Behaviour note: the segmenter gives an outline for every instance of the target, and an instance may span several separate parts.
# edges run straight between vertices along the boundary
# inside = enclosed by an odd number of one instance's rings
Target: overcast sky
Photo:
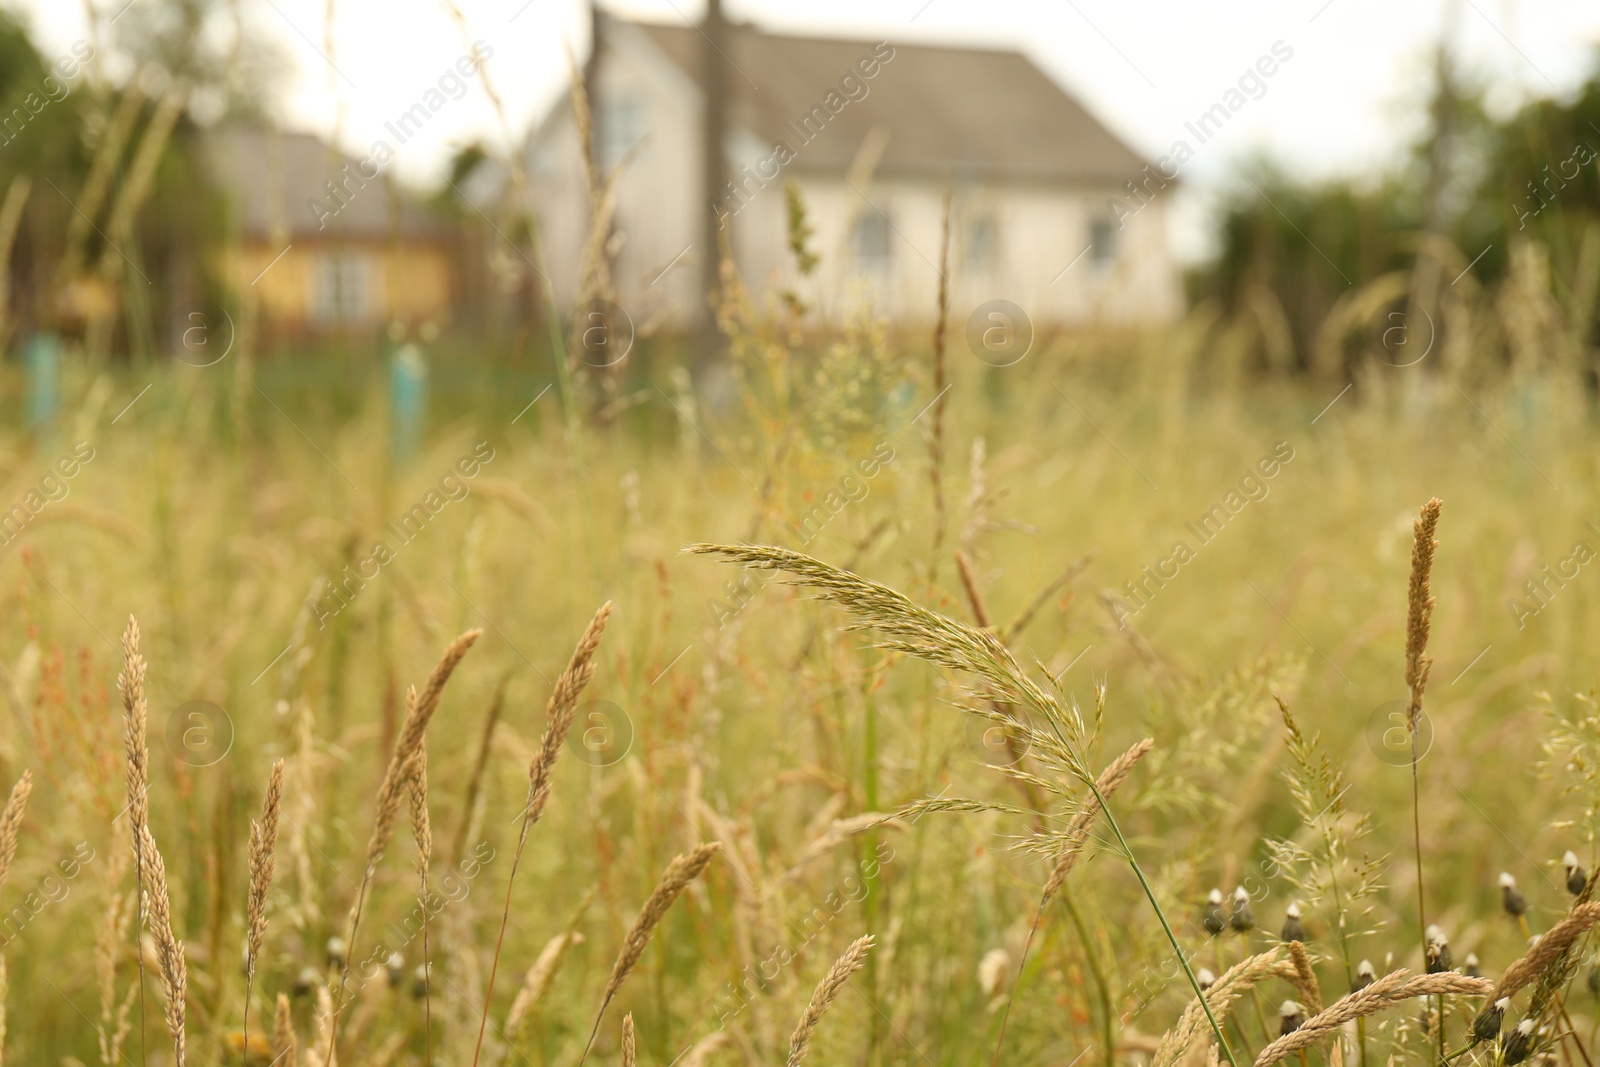
[[[724,0],[729,14],[773,29],[905,41],[967,42],[1022,49],[1135,148],[1154,158],[1185,134],[1182,126],[1216,102],[1278,41],[1294,53],[1267,82],[1265,95],[1251,101],[1185,167],[1188,189],[1178,239],[1191,254],[1200,249],[1208,202],[1244,160],[1262,154],[1301,174],[1367,174],[1391,161],[1417,129],[1434,43],[1451,22],[1459,59],[1469,73],[1493,87],[1491,102],[1507,110],[1533,95],[1568,94],[1584,79],[1600,41],[1600,2],[1585,0],[1231,0],[1225,3],[1172,0]],[[339,124],[344,145],[359,151],[384,134],[383,126],[418,100],[468,47],[439,0],[334,0],[333,48],[326,50],[328,0],[243,0],[255,8],[254,31],[277,42],[294,63],[281,109],[284,125],[329,135]],[[564,48],[581,57],[587,50],[589,7],[581,0],[461,0],[471,35],[494,49],[489,70],[517,137],[554,101],[566,78]],[[451,151],[477,138],[503,138],[498,120],[479,84],[467,97],[448,106],[398,153],[395,165],[403,178],[435,181]],[[63,0],[0,0],[25,13],[46,52],[63,51],[84,32],[82,6]],[[604,5],[615,13],[676,22],[698,19],[704,0],[631,0]],[[94,0],[114,12],[127,0]]]

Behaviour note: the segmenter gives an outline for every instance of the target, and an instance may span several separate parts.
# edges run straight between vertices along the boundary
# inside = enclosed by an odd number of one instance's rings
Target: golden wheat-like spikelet
[[[1079,810],[1074,816],[1065,834],[1065,840],[1043,892],[1040,905],[1041,912],[1045,909],[1072,870],[1082,852],[1094,820],[1101,811],[1100,798],[1108,799],[1129,775],[1134,767],[1154,746],[1153,738],[1145,738],[1132,746],[1105,768],[1095,783],[1099,798],[1092,793],[1085,798]]]
[[[273,1067],[296,1067],[297,1059],[297,1043],[292,1022],[290,1001],[286,994],[279,993],[276,1000],[273,1035]]]
[[[634,1024],[632,1013],[625,1014],[622,1026],[620,1063],[622,1067],[635,1067],[636,1061],[636,1044]]]
[[[472,629],[464,633],[451,642],[429,676],[420,694],[413,697],[379,790],[374,830],[367,849],[367,871],[374,870],[391,840],[400,801],[409,783],[412,761],[423,744],[427,727],[438,706],[445,685],[464,656],[482,633],[482,629]]]
[[[187,970],[182,943],[176,939],[171,926],[171,902],[164,861],[151,834],[146,828],[143,832],[142,852],[149,876],[148,913],[166,1000],[166,1022],[174,1042],[175,1065],[182,1067],[185,1061],[185,1023],[187,984]]]
[[[251,820],[249,839],[249,885],[247,907],[246,970],[247,984],[253,979],[266,925],[266,899],[274,874],[277,836],[283,785],[284,761],[280,759],[273,766],[263,803],[260,823]],[[247,1002],[246,1026],[248,1026],[248,1006]]]
[[[1298,940],[1288,942],[1288,948],[1291,960],[1296,972],[1296,977],[1293,983],[1308,1014],[1313,1016],[1322,1011],[1323,1007],[1320,988],[1309,954],[1303,943]]]
[[[586,1059],[606,1010],[619,990],[640,960],[655,930],[684,889],[700,875],[722,848],[721,842],[710,842],[696,847],[689,852],[675,857],[670,863],[627,934],[603,993],[602,1000],[583,1058]]]
[[[1227,970],[1205,993],[1206,1001],[1214,1015],[1220,1019],[1237,999],[1246,994],[1255,986],[1273,978],[1292,982],[1298,977],[1293,963],[1284,959],[1277,948],[1244,959]],[[1151,1067],[1173,1067],[1182,1060],[1194,1042],[1211,1030],[1204,1008],[1197,997],[1188,1005],[1173,1028],[1163,1037],[1151,1061]]]
[[[815,1031],[822,1018],[834,1001],[851,975],[862,966],[874,943],[874,936],[865,935],[851,943],[818,984],[791,1038],[786,1067],[797,1067],[805,1058]]]
[[[1421,712],[1423,695],[1431,668],[1432,658],[1425,655],[1435,600],[1431,593],[1431,571],[1438,542],[1434,538],[1443,502],[1435,497],[1421,508],[1419,517],[1414,523],[1414,540],[1409,584],[1406,641],[1406,683],[1411,693],[1407,714],[1408,729],[1414,730],[1416,721]]]
[[[412,760],[407,782],[407,793],[412,834],[418,850],[417,867],[424,877],[431,857],[433,842],[427,802],[428,786],[427,768],[428,762],[426,744],[417,751]]]
[[[1327,1036],[1337,1033],[1348,1022],[1413,998],[1449,995],[1483,996],[1494,987],[1487,979],[1473,978],[1451,971],[1428,975],[1416,975],[1402,969],[1379,978],[1364,989],[1349,994],[1310,1018],[1298,1029],[1271,1042],[1257,1056],[1253,1067],[1267,1067]]]
[[[1600,920],[1600,903],[1588,902],[1575,905],[1566,917],[1541,936],[1529,950],[1506,968],[1489,999],[1491,1003],[1510,996],[1558,964],[1569,947]]]
[[[279,815],[282,795],[284,762],[280,759],[274,764],[264,798],[260,823],[251,820],[249,832],[249,882],[246,918],[246,990],[241,1038],[245,1048],[249,1048],[249,1022],[254,975],[266,925],[266,899],[274,874]]]
[[[14,786],[0,815],[0,887],[4,886],[17,849],[21,825],[32,787],[32,776],[30,771],[25,770]]]
[[[539,749],[530,760],[528,797],[523,810],[517,845],[514,851],[500,927],[492,960],[472,1065],[477,1067],[481,1053],[497,971],[510,911],[511,893],[531,827],[541,816],[552,786],[554,766],[572,724],[578,698],[594,674],[594,657],[613,605],[608,600],[598,610],[581,636],[567,667],[557,679],[546,709],[546,725]],[[591,1032],[588,1045],[592,1045],[599,1021],[597,1017],[595,1031]]]
[[[546,708],[546,725],[539,748],[529,767],[530,786],[523,818],[523,835],[541,816],[553,784],[554,766],[572,725],[578,698],[591,679],[595,669],[593,659],[613,606],[608,600],[596,613],[581,636],[567,667],[556,682]]]
[[[148,825],[148,752],[146,739],[148,710],[145,692],[146,663],[140,652],[140,628],[131,614],[123,637],[124,667],[118,679],[125,715],[126,790],[139,892],[143,894],[143,844]]]
[[[432,835],[427,803],[428,784],[427,769],[427,746],[422,744],[411,761],[407,787],[412,832],[417,848],[416,868],[419,878],[419,902],[422,918],[424,973],[431,973],[431,951],[429,931],[429,900],[428,875],[432,849]],[[431,981],[424,984],[425,998],[425,1062],[432,1063],[432,1044]]]

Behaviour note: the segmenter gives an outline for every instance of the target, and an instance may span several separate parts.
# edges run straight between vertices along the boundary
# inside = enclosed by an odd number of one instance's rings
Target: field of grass
[[[5,496],[27,519],[0,551],[1,785],[34,776],[0,903],[10,1063],[172,1063],[161,932],[147,920],[142,969],[136,949],[121,672],[130,614],[147,664],[149,829],[165,863],[173,935],[183,942],[189,1062],[270,1062],[281,1053],[280,994],[301,1064],[323,1064],[335,1006],[339,1063],[566,1064],[618,1061],[630,1013],[640,1063],[794,1063],[790,1039],[828,969],[863,934],[876,940],[814,1029],[810,1064],[972,1065],[1015,1064],[1203,1063],[1213,1033],[1202,1015],[1188,1050],[1156,1047],[1195,998],[1160,915],[1198,976],[1268,951],[1256,984],[1218,1016],[1240,1067],[1281,1033],[1280,1004],[1343,998],[1363,959],[1379,974],[1423,967],[1416,833],[1426,922],[1446,932],[1454,964],[1494,979],[1573,907],[1562,854],[1600,862],[1600,717],[1592,693],[1600,625],[1600,433],[1586,379],[1555,366],[1469,374],[1460,364],[1363,365],[1353,379],[1250,380],[1188,326],[1147,336],[1060,340],[1011,368],[986,368],[957,345],[941,403],[927,354],[867,329],[806,360],[749,338],[730,377],[653,366],[603,421],[590,417],[582,385],[535,380],[439,418],[413,457],[395,461],[381,392],[336,413],[283,400],[270,367],[169,365],[69,373],[58,425],[0,440]],[[426,734],[430,899],[422,908],[406,799],[348,944],[384,778],[417,687],[458,633],[483,630],[450,679]],[[1327,1063],[1432,1062],[1443,1003],[1447,1052],[1464,1049],[1482,993],[1482,989],[1389,1006],[1290,1056]],[[1504,1015],[1508,1035],[1538,997],[1535,1056],[1587,1065],[1600,1021],[1585,929]],[[782,573],[683,551],[691,543],[779,545],[885,585],[962,625],[934,630],[820,569],[811,575],[867,614],[817,599]],[[550,698],[592,616],[613,605],[541,812],[507,889]],[[1432,666],[1412,754],[1405,653],[1414,519],[1431,496],[1444,500],[1433,572]],[[249,836],[276,760],[284,763],[281,814],[245,1041]],[[713,842],[721,847],[673,901],[603,1013],[614,963],[669,862]],[[1144,737],[1154,742],[1108,803],[1116,825],[1082,806],[1090,779]],[[1253,927],[1207,932],[1207,892],[1219,887],[1228,919],[1236,885],[1249,896]],[[1278,934],[1297,900],[1319,990],[1298,973]],[[1086,851],[1039,914],[1043,890],[1077,827],[1088,827]],[[1527,914],[1506,912],[1499,874],[1514,875]],[[507,917],[480,1054],[476,1049],[504,911]],[[942,418],[939,480],[929,443]]]

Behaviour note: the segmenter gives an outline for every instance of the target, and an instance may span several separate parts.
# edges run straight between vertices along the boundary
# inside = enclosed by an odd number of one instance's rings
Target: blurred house
[[[222,275],[239,294],[250,290],[259,302],[260,327],[269,336],[290,337],[381,329],[398,320],[412,326],[449,321],[458,295],[456,231],[448,222],[436,218],[385,174],[386,156],[348,157],[312,135],[237,126],[208,135],[205,157],[227,205],[229,238],[223,251]]]
[[[593,151],[603,172],[619,165],[613,242],[617,299],[633,318],[688,326],[703,316],[716,258],[706,254],[713,240],[727,240],[742,276],[755,290],[792,289],[829,319],[840,320],[866,299],[897,322],[930,319],[935,314],[945,189],[954,190],[950,268],[953,329],[981,302],[1000,296],[1018,303],[1035,321],[1063,324],[1172,318],[1183,310],[1180,274],[1167,234],[1167,212],[1173,186],[1022,54],[1010,51],[788,36],[725,21],[715,0],[701,25],[650,23],[595,13],[593,48],[584,75],[593,117]],[[558,303],[570,307],[590,218],[579,134],[569,93],[531,133],[525,153],[529,182]],[[820,263],[812,277],[800,279],[788,242],[786,184],[793,181],[802,195]]]

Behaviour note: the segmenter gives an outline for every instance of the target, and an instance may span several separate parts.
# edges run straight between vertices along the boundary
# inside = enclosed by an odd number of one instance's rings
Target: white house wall
[[[957,183],[955,246],[952,250],[952,328],[960,330],[969,311],[987,299],[1004,298],[1021,306],[1038,325],[1165,320],[1182,312],[1181,284],[1168,242],[1165,190],[1134,214],[1118,190],[969,181]],[[936,305],[944,180],[884,177],[857,191],[841,177],[803,172],[803,156],[762,188],[752,180],[747,201],[732,200],[732,246],[740,274],[758,298],[778,286],[799,291],[827,321],[839,322],[865,299],[896,322],[931,321]],[[618,24],[600,68],[601,98],[640,100],[646,112],[647,138],[618,179],[615,229],[621,239],[613,273],[619,301],[640,327],[683,328],[694,322],[705,300],[701,285],[700,95],[697,88],[641,34],[625,24]],[[590,212],[571,107],[550,118],[531,142],[530,175],[546,258],[558,304],[572,305]],[[798,279],[788,249],[783,184],[793,177],[803,193],[822,265],[811,279]],[[854,259],[851,236],[858,216],[875,208],[889,217],[891,256],[886,272],[864,273]],[[964,257],[965,224],[975,212],[992,215],[996,253],[992,269],[974,270]],[[1114,261],[1102,267],[1085,251],[1094,218],[1113,219],[1112,200],[1124,205]],[[760,157],[763,148],[745,131],[734,131],[728,140],[733,170]]]
[[[958,190],[955,199],[950,270],[952,317],[963,317],[984,300],[1003,298],[1020,305],[1038,325],[1168,320],[1182,311],[1181,280],[1168,248],[1166,206],[1157,198],[1115,227],[1116,213],[1107,206],[1116,191],[990,186]],[[820,175],[797,178],[814,234],[809,245],[822,261],[812,278],[800,280],[787,248],[786,212],[781,179],[755,194],[732,221],[740,273],[757,292],[771,285],[795,289],[816,305],[825,318],[838,322],[864,299],[896,322],[931,320],[936,310],[944,185],[933,181],[880,181],[859,191],[843,180]],[[889,219],[891,253],[887,271],[864,271],[856,261],[852,237],[859,216],[879,211]],[[990,217],[996,254],[986,270],[967,261],[966,226],[980,215]],[[1096,217],[1112,224],[1115,253],[1111,262],[1101,267],[1085,249]]]

